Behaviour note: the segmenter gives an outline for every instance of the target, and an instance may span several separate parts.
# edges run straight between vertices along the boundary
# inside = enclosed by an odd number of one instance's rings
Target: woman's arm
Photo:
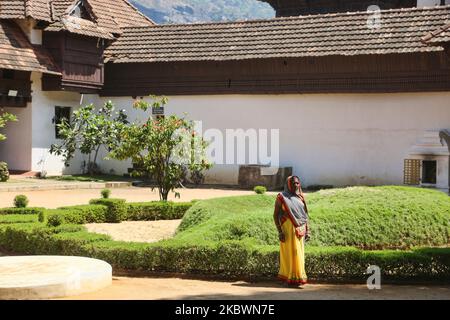
[[[276,227],[278,231],[280,241],[284,242],[285,240],[285,236],[282,230],[281,225],[279,219],[279,213],[281,209],[282,211],[282,206],[280,201],[277,197],[277,199],[275,203],[274,215],[273,216]]]
[[[306,225],[306,228],[305,241],[309,241],[311,237],[310,233],[309,222],[309,213],[308,208],[306,202],[306,200],[303,193],[302,194],[302,200],[304,204],[305,210],[306,213],[308,217],[308,221]]]

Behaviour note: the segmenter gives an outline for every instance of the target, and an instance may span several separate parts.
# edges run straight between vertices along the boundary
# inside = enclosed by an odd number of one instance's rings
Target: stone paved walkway
[[[222,300],[313,300],[328,299],[337,300],[350,299],[354,300],[369,299],[380,300],[391,299],[426,300],[441,299],[450,300],[450,285],[434,286],[427,286],[417,285],[411,286],[389,285],[382,285],[381,290],[368,290],[365,285],[332,285],[324,284],[307,286],[303,289],[287,288],[276,281],[255,283],[191,280],[175,278],[136,278],[114,277],[112,286],[94,293],[74,297],[66,298],[72,300],[158,300],[162,299],[177,300],[214,300],[218,299]]]
[[[118,188],[123,187],[127,187],[131,186],[131,183],[125,182],[86,182],[68,181],[64,181],[37,179],[12,179],[5,183],[0,183],[0,192],[19,192],[28,191],[63,190],[88,189]]]

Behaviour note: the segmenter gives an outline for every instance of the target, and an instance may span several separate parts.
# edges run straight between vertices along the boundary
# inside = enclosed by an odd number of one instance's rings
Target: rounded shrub
[[[47,225],[53,227],[57,227],[61,225],[65,222],[64,219],[64,217],[58,214],[50,214],[47,219]]]
[[[254,192],[257,194],[265,194],[267,192],[267,188],[263,186],[257,186],[254,188]]]
[[[95,199],[90,201],[90,204],[103,205],[107,207],[108,209],[106,213],[106,223],[119,223],[127,219],[127,207],[125,199]]]
[[[42,223],[44,223],[47,219],[47,214],[44,210],[40,212],[39,211],[38,217],[38,221]]]
[[[103,199],[109,199],[111,194],[111,190],[109,189],[104,189],[101,191],[101,195]]]
[[[25,208],[27,207],[29,202],[28,198],[24,195],[17,195],[14,199],[14,206],[17,208]]]
[[[9,180],[9,172],[7,163],[3,162],[0,162],[0,182],[5,182]]]

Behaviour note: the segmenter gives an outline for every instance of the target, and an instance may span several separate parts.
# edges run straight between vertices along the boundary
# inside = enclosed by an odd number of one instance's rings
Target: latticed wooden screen
[[[420,178],[421,164],[421,160],[413,159],[405,159],[404,164],[404,184],[407,185],[420,185]]]

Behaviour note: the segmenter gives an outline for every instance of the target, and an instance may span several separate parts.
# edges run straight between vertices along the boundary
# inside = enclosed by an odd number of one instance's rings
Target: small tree
[[[160,200],[166,201],[170,192],[172,192],[179,186],[183,179],[186,166],[192,173],[210,169],[211,165],[206,161],[206,151],[207,143],[194,132],[194,122],[173,115],[154,120],[150,115],[145,123],[134,123],[130,125],[123,131],[121,143],[110,153],[110,157],[119,160],[132,159],[139,169],[132,173],[137,176],[149,175],[155,180],[159,192]],[[168,102],[166,98],[153,97],[154,101],[150,103],[138,100],[132,107],[145,111],[151,108],[160,108]]]
[[[7,122],[10,122],[17,121],[17,117],[16,116],[9,113],[3,112],[2,114],[0,111],[0,128],[4,128],[6,126]],[[6,137],[5,135],[0,133],[0,141],[2,141],[6,139]]]
[[[70,161],[74,156],[77,149],[83,154],[88,156],[88,172],[91,176],[95,173],[97,166],[97,159],[102,146],[108,151],[121,141],[121,131],[128,122],[124,109],[116,113],[114,106],[110,100],[103,107],[97,111],[95,106],[91,104],[81,108],[74,112],[71,121],[63,121],[58,127],[61,138],[63,141],[61,145],[54,144],[51,146],[50,153],[64,157],[65,166],[69,166]]]

